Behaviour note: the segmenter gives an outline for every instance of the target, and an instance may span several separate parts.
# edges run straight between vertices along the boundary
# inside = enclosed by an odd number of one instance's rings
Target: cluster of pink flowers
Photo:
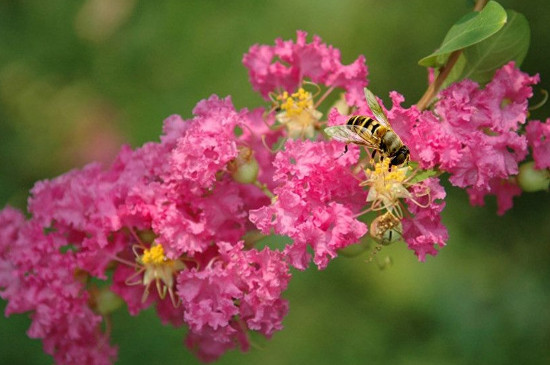
[[[298,31],[296,43],[292,40],[286,41],[275,39],[275,46],[261,45],[253,45],[243,59],[243,64],[248,68],[250,81],[254,89],[268,100],[270,92],[283,91],[293,92],[302,85],[305,79],[320,85],[325,85],[331,88],[339,87],[346,91],[346,99],[350,107],[364,103],[363,89],[367,84],[366,76],[368,74],[364,56],[360,56],[350,65],[342,65],[339,50],[323,43],[318,36],[314,36],[311,44],[306,41],[307,33],[303,31]]]
[[[420,261],[425,261],[426,254],[437,256],[437,251],[436,247],[444,247],[448,238],[448,233],[446,228],[441,221],[441,213],[445,205],[444,199],[446,195],[444,188],[441,186],[438,178],[432,177],[412,186],[411,188],[413,197],[418,196],[417,200],[407,199],[407,204],[408,210],[412,215],[412,217],[406,217],[403,221],[403,237],[409,248],[415,252]],[[424,194],[424,192],[429,192],[429,194]]]
[[[300,269],[306,269],[311,259],[307,249],[308,244],[313,248],[315,264],[320,268],[325,268],[330,260],[337,256],[337,250],[357,242],[367,232],[367,227],[354,217],[364,204],[366,195],[362,190],[357,188],[358,183],[350,171],[350,167],[358,158],[358,150],[338,158],[343,152],[340,144],[333,142],[288,140],[284,150],[277,154],[274,163],[276,170],[273,180],[279,185],[274,189],[277,199],[271,204],[250,212],[250,220],[265,233],[269,233],[272,229],[275,233],[288,236],[293,239],[292,245],[288,245],[284,251],[292,265]]]
[[[492,81],[482,88],[475,82],[467,79],[451,85],[440,93],[432,111],[418,111],[415,106],[408,109],[401,107],[404,98],[396,92],[392,93],[393,108],[388,113],[395,129],[410,149],[413,160],[418,161],[423,168],[437,168],[450,174],[449,181],[454,185],[467,190],[472,204],[483,205],[484,197],[489,194],[497,195],[498,213],[502,214],[512,207],[512,197],[521,194],[521,190],[510,178],[518,173],[518,165],[528,154],[528,141],[525,135],[519,133],[521,125],[526,123],[528,112],[528,100],[532,95],[532,86],[539,81],[538,75],[530,76],[520,71],[511,61],[497,71]],[[537,146],[532,142],[535,160],[540,160]],[[536,128],[537,124],[530,122],[527,127],[528,131]]]
[[[107,364],[116,354],[116,348],[110,346],[108,337],[100,331],[102,318],[89,307],[90,296],[87,292],[79,274],[80,266],[78,255],[70,248],[71,242],[62,232],[45,232],[45,227],[34,221],[26,222],[24,217],[20,212],[8,207],[0,213],[0,287],[4,288],[0,295],[9,302],[6,308],[6,316],[15,313],[31,312],[32,323],[27,333],[30,338],[42,338],[45,352],[53,355],[57,363],[70,364]]]
[[[356,146],[344,155],[342,143],[327,140],[318,132],[310,139],[288,139],[293,134],[277,123],[276,108],[235,111],[230,98],[211,97],[198,103],[189,121],[174,115],[166,119],[160,142],[147,144],[134,150],[124,146],[109,168],[94,163],[51,180],[36,183],[28,203],[29,220],[10,206],[0,212],[0,296],[8,302],[6,314],[31,312],[32,323],[28,336],[42,339],[45,351],[60,364],[110,364],[116,357],[116,349],[101,328],[107,305],[101,293],[109,290],[124,300],[132,316],[154,304],[162,322],[189,328],[186,344],[202,361],[213,361],[231,348],[249,349],[248,331],[257,331],[268,338],[282,328],[282,321],[289,308],[282,296],[290,280],[290,266],[303,270],[313,261],[321,270],[338,255],[338,250],[359,242],[369,229],[362,216],[370,190],[363,188],[364,160]],[[531,87],[539,78],[526,76],[510,63],[497,72],[493,81],[483,89],[468,79],[443,90],[433,112],[401,107],[403,97],[394,92],[388,116],[421,168],[447,171],[453,184],[467,189],[473,202],[480,203],[487,193],[499,195],[500,213],[509,208],[518,188],[507,179],[518,172],[518,162],[525,158],[529,142],[538,168],[549,168],[550,121],[529,123],[526,137],[518,133],[520,124],[525,123]],[[255,45],[243,58],[252,86],[270,101],[287,99],[286,127],[317,132],[325,125],[342,124],[350,116],[331,110],[327,121],[321,121],[313,95],[305,91],[290,95],[310,82],[329,93],[335,88],[344,89],[346,105],[356,113],[369,113],[362,91],[367,84],[367,68],[362,56],[349,65],[341,64],[339,51],[322,43],[317,36],[308,44],[305,32],[298,32],[296,41],[275,40],[275,46]],[[394,227],[421,261],[445,245],[448,235],[440,217],[446,195],[437,177],[416,181],[402,172],[393,183],[400,193],[385,207],[401,221]],[[291,239],[284,249],[258,248],[260,235],[274,233]]]
[[[96,289],[88,281],[93,277],[105,280],[112,274],[113,281],[110,288],[127,303],[130,313],[134,314],[156,302],[160,319],[176,326],[187,324],[190,329],[188,343],[203,360],[211,360],[238,343],[247,348],[246,328],[270,336],[279,329],[288,306],[281,294],[286,288],[290,276],[284,256],[275,250],[243,249],[242,237],[251,226],[246,213],[270,201],[255,188],[234,182],[226,170],[227,163],[237,157],[239,146],[246,145],[250,135],[235,136],[234,127],[253,125],[255,113],[235,112],[230,100],[213,97],[199,103],[194,111],[195,117],[187,122],[175,115],[167,119],[161,143],[149,143],[134,151],[124,147],[111,167],[105,170],[98,164],[92,164],[54,179],[37,183],[32,190],[28,208],[32,218],[26,221],[22,214],[9,207],[2,211],[0,228],[2,251],[0,266],[2,297],[8,301],[7,314],[33,311],[33,323],[28,336],[43,339],[46,351],[60,364],[87,363],[110,363],[116,352],[100,329],[102,318],[94,306]],[[174,283],[169,289],[176,293],[176,304],[160,291],[151,290],[151,295],[144,295],[145,285],[130,285],[141,264],[145,273],[163,286],[174,275]],[[146,250],[157,244],[161,245],[165,254],[161,261],[148,265],[135,247],[139,245]]]

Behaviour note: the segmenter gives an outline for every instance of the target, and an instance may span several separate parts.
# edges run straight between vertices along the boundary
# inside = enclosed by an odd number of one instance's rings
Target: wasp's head
[[[410,152],[407,146],[403,145],[397,151],[392,157],[390,163],[390,167],[393,166],[398,166],[408,161],[409,159]]]

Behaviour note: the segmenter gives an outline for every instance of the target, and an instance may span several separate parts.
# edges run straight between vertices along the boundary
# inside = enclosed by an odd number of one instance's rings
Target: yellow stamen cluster
[[[154,265],[159,265],[163,263],[166,259],[162,245],[156,244],[158,245],[154,245],[149,249],[144,250],[141,260],[145,265],[151,264]]]
[[[382,181],[386,184],[389,184],[393,182],[403,182],[406,177],[406,173],[409,168],[407,167],[398,168],[394,166],[390,169],[390,159],[384,159],[374,164],[374,172],[367,168],[366,170],[367,176],[375,175],[379,181],[379,177],[382,177]]]
[[[366,168],[365,173],[367,179],[361,183],[361,186],[368,186],[369,190],[367,198],[367,202],[371,204],[369,210],[374,211],[384,211],[380,215],[375,218],[371,224],[370,229],[371,236],[380,244],[385,245],[400,239],[402,230],[401,220],[403,216],[403,209],[399,199],[404,198],[410,198],[412,194],[408,191],[410,176],[410,168],[393,166],[390,169],[390,160],[387,158],[374,164],[373,170]]]
[[[367,169],[365,171],[367,178],[361,185],[370,187],[367,199],[368,202],[372,202],[372,209],[377,210],[384,209],[399,216],[401,213],[399,207],[399,199],[404,198],[409,198],[411,195],[407,189],[407,177],[408,167],[398,167],[394,166],[390,169],[390,162],[388,158],[376,163],[373,170]]]
[[[315,109],[312,94],[301,88],[296,92],[291,95],[286,91],[276,97],[280,103],[279,106],[281,110],[276,117],[277,121],[286,127],[290,138],[312,138],[315,133],[315,126],[319,123],[322,113]]]
[[[145,287],[142,299],[144,302],[148,299],[150,285],[154,282],[160,298],[164,299],[168,293],[174,305],[177,306],[177,300],[174,291],[174,277],[177,272],[185,269],[184,263],[179,260],[173,260],[166,257],[163,246],[157,243],[153,243],[148,249],[140,246],[135,246],[134,252],[138,266],[137,272],[127,280],[127,285],[142,285]],[[135,249],[143,249],[143,253],[140,256]],[[140,275],[143,274],[143,278],[139,280]]]
[[[381,211],[381,214],[376,217],[373,221],[370,228],[371,236],[377,240],[380,244],[385,245],[401,238],[402,228],[401,221],[403,218],[405,208],[400,199],[408,199],[415,204],[422,206],[418,201],[418,198],[429,196],[431,191],[426,187],[424,191],[412,193],[408,190],[414,185],[415,172],[411,167],[407,166],[400,167],[396,166],[390,167],[390,160],[386,158],[381,161],[375,163],[373,169],[365,169],[366,180],[361,183],[361,186],[367,186],[369,189],[367,197],[367,201],[370,205],[368,211]]]
[[[299,88],[298,91],[290,95],[286,91],[282,94],[277,97],[277,100],[281,101],[280,108],[285,111],[288,117],[297,116],[301,114],[304,110],[313,108],[313,101],[312,94],[306,91],[302,88]]]

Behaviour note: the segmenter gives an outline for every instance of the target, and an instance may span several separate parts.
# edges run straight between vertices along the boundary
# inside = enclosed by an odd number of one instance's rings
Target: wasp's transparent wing
[[[385,114],[376,97],[369,89],[365,88],[364,87],[364,91],[366,98],[367,102],[371,111],[377,120],[379,122],[383,125],[387,127],[390,127],[389,122],[386,115]]]
[[[324,129],[325,133],[330,137],[335,140],[346,143],[352,143],[365,146],[369,148],[377,149],[379,148],[374,142],[367,139],[361,135],[365,133],[357,133],[360,132],[359,127],[348,125],[340,125],[328,127]],[[360,129],[364,132],[367,131],[364,127]]]

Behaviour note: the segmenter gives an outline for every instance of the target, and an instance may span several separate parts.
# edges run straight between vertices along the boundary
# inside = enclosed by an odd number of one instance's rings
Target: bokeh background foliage
[[[435,50],[450,26],[473,6],[468,0],[370,0],[253,2],[249,1],[218,1],[60,0],[38,1],[1,0],[0,11],[0,203],[23,208],[34,181],[55,176],[93,160],[109,162],[123,142],[136,147],[147,141],[158,140],[163,119],[174,112],[188,118],[196,102],[212,94],[231,95],[237,108],[266,105],[250,88],[241,57],[254,42],[272,44],[275,38],[294,39],[296,29],[303,29],[340,49],[345,64],[364,53],[369,69],[370,88],[387,102],[390,89],[405,94],[407,106],[418,101],[426,86],[426,74],[416,61]],[[230,352],[220,359],[219,364],[361,363],[410,364],[550,364],[550,196],[546,193],[526,194],[515,201],[514,209],[502,217],[496,216],[494,201],[489,200],[486,207],[470,207],[465,193],[447,185],[448,197],[444,220],[450,231],[448,246],[436,257],[419,264],[413,254],[398,243],[382,250],[378,258],[392,257],[394,266],[381,271],[375,263],[365,263],[366,256],[335,259],[325,271],[295,272],[286,296],[290,301],[290,313],[284,322],[285,328],[270,341],[253,337],[254,348],[248,353]],[[162,326],[151,310],[132,318],[122,310],[113,315],[113,342],[120,345],[119,364],[194,363],[198,361],[181,345],[186,331]],[[521,69],[542,75],[540,88],[550,89],[550,8],[545,0],[500,0],[501,5],[523,13],[531,24],[531,47]],[[0,319],[0,364],[49,364],[52,360],[41,352],[41,342],[25,337],[30,320],[23,314]],[[531,113],[534,119],[545,119],[550,116],[549,104]]]

